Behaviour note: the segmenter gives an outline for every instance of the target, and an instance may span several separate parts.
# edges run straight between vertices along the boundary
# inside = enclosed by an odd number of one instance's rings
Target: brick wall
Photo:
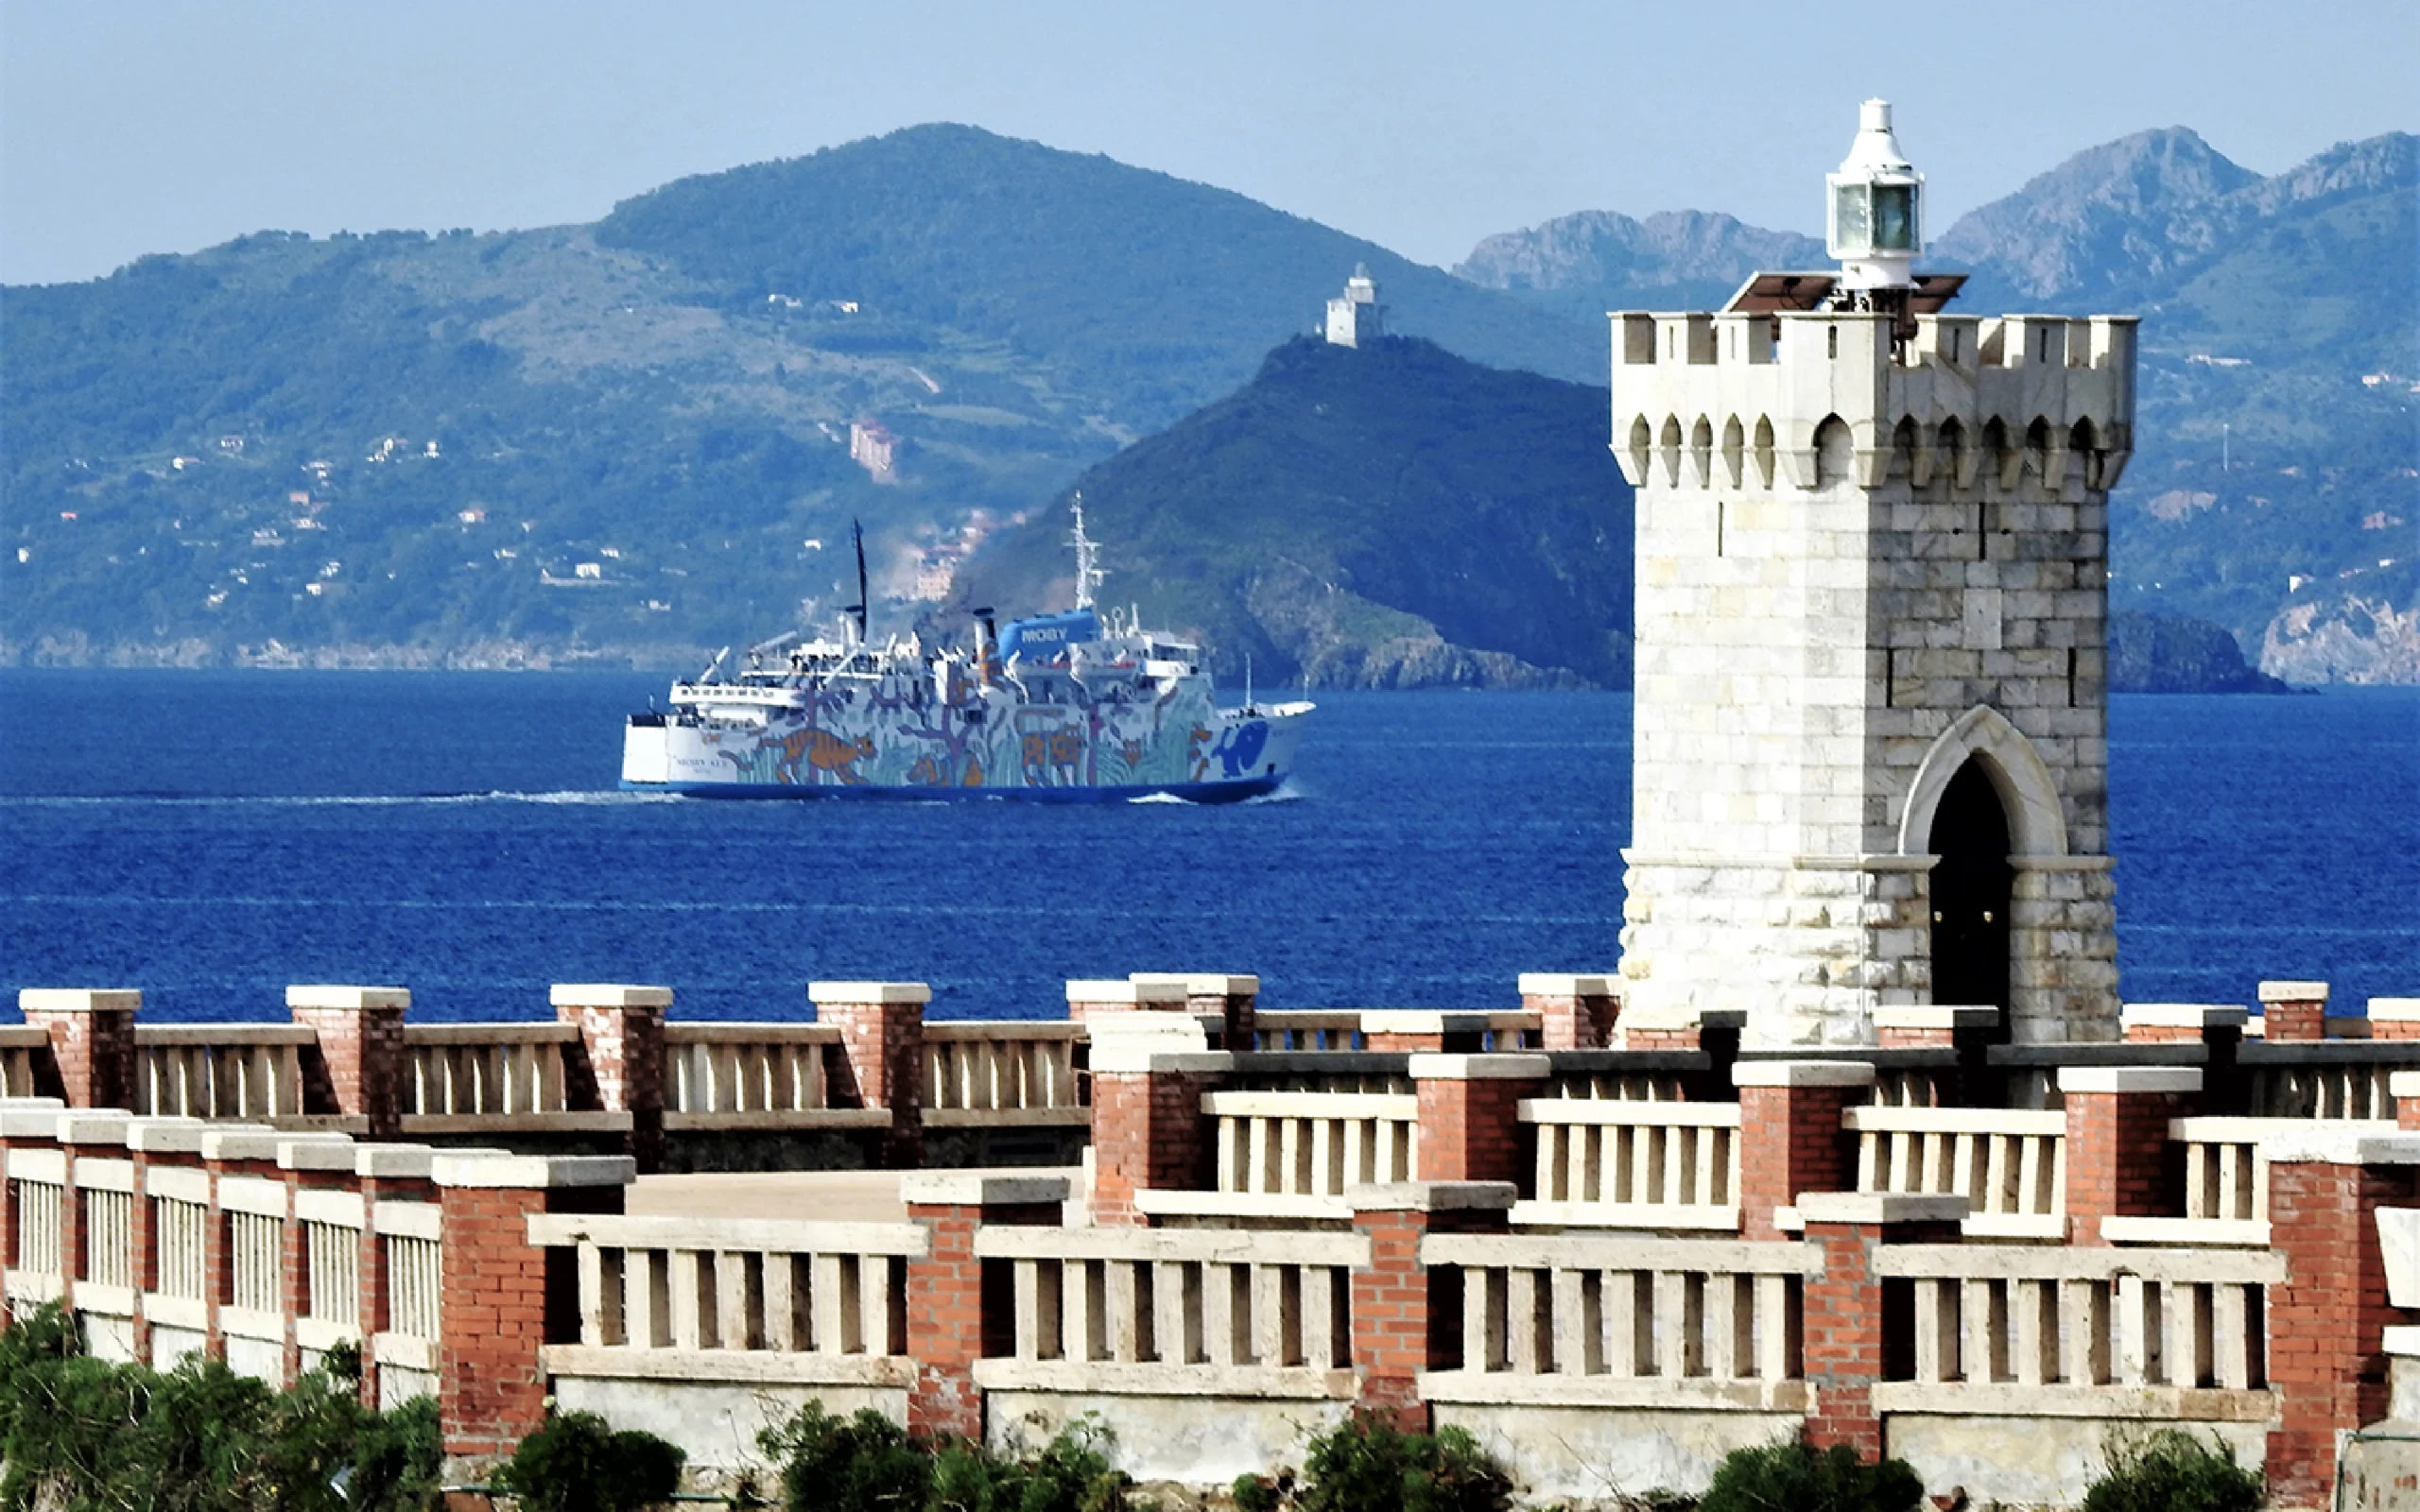
[[[2103,1218],[2181,1212],[2182,1149],[2169,1142],[2169,1122],[2190,1111],[2187,1099],[2202,1089],[2202,1072],[2197,1068],[2065,1068],[2058,1074],[2065,1104],[2066,1201],[2071,1244],[2101,1245]]]
[[[872,1162],[888,1169],[913,1169],[922,1160],[923,1015],[930,988],[916,983],[817,983],[809,985],[818,1022],[838,1028],[841,1038],[841,1066],[830,1088],[833,1105],[889,1108],[892,1114],[891,1124],[872,1142]]]
[[[1738,1194],[1743,1238],[1776,1239],[1775,1210],[1793,1205],[1801,1194],[1836,1192],[1855,1187],[1855,1168],[1841,1122],[1845,1108],[1870,1100],[1875,1078],[1873,1068],[1863,1063],[1758,1061],[1737,1063],[1733,1069],[1741,1110]]]
[[[1093,1217],[1104,1225],[1142,1225],[1149,1221],[1135,1204],[1135,1193],[1142,1189],[1181,1190],[1208,1185],[1210,1146],[1200,1107],[1201,1096],[1216,1080],[1211,1074],[1171,1071],[1095,1073],[1093,1079]]]
[[[404,1030],[410,992],[405,988],[300,985],[287,988],[286,1001],[293,1022],[314,1030],[318,1048],[303,1058],[305,1109],[358,1119],[364,1138],[393,1139],[400,1133],[404,1085],[408,1067]]]
[[[2327,1160],[2273,1159],[2270,1170],[2271,1245],[2288,1261],[2288,1280],[2268,1294],[2269,1380],[2281,1398],[2277,1422],[2269,1435],[2266,1469],[2271,1498],[2279,1507],[2333,1505],[2340,1435],[2387,1417],[2389,1392],[2382,1330],[2406,1318],[2388,1303],[2384,1263],[2376,1236],[2376,1211],[2382,1206],[2409,1206],[2415,1194],[2410,1166],[2387,1172]]]
[[[1534,1157],[1532,1129],[1517,1121],[1518,1101],[1542,1093],[1552,1064],[1547,1056],[1525,1054],[1481,1055],[1418,1054],[1411,1057],[1410,1068],[1418,1101],[1417,1176],[1423,1181],[1517,1182],[1527,1175]]]
[[[20,990],[19,1001],[26,1022],[47,1030],[65,1104],[73,1108],[130,1108],[135,1085],[136,1050],[133,1032],[142,994],[134,989],[27,989]]]

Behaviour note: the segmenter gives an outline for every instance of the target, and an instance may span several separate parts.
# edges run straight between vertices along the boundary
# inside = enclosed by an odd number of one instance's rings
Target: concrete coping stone
[[[126,1147],[131,1151],[170,1154],[199,1154],[208,1125],[196,1117],[135,1117],[128,1125],[125,1137]]]
[[[1401,1034],[1481,1033],[1496,1025],[1499,1015],[1486,1010],[1388,1009],[1364,1009],[1359,1012],[1359,1027],[1364,1034],[1389,1033]],[[1517,1022],[1528,1023],[1530,1016],[1520,1013]]]
[[[2063,1066],[2058,1069],[2057,1083],[2061,1093],[2155,1094],[2199,1092],[2204,1088],[2204,1068],[2184,1066]]]
[[[26,1096],[22,1097],[0,1097],[0,1110],[44,1110],[60,1111],[65,1109],[64,1100],[57,1097],[42,1096]]]
[[[1799,1194],[1795,1206],[1797,1216],[1804,1223],[1841,1223],[1865,1225],[1959,1222],[1968,1214],[1970,1200],[1962,1194],[1934,1194],[1832,1192]]]
[[[430,1145],[396,1143],[358,1143],[354,1148],[354,1172],[358,1176],[374,1178],[427,1178],[437,1150]],[[446,1152],[454,1154],[473,1153],[457,1148]]]
[[[2367,1005],[2367,1016],[2371,1021],[2401,1022],[2420,1021],[2420,998],[2409,997],[2371,997]]]
[[[1466,1081],[1471,1080],[1545,1080],[1552,1074],[1552,1058],[1545,1054],[1528,1053],[1465,1054],[1414,1053],[1409,1057],[1409,1074],[1413,1080]]]
[[[2272,1163],[2317,1162],[2348,1165],[2420,1165],[2420,1134],[2373,1134],[2358,1125],[2332,1125],[2309,1120],[2308,1127],[2298,1126],[2262,1135],[2257,1143],[2260,1154]]]
[[[142,993],[138,988],[32,988],[19,989],[19,1005],[22,1012],[67,1013],[104,1011],[137,1011],[141,1006]]]
[[[2329,983],[2318,981],[2260,981],[2257,995],[2262,1004],[2288,1002],[2296,1003],[2315,1002],[2325,1004],[2329,998]]]
[[[199,1143],[199,1152],[206,1160],[275,1160],[279,1142],[288,1136],[266,1125],[226,1124],[208,1126],[203,1131]]]
[[[1134,972],[1128,978],[1132,983],[1159,985],[1172,983],[1183,986],[1189,994],[1203,996],[1257,996],[1260,979],[1255,974]]]
[[[1873,1022],[1877,1029],[1921,1030],[1951,1030],[1993,1027],[2000,1022],[2000,1009],[1988,1005],[1896,1005],[1876,1008],[1873,1014]]]
[[[1066,1201],[1074,1188],[1073,1178],[1063,1174],[1017,1174],[974,1170],[908,1171],[899,1178],[899,1199],[907,1205],[967,1207],[1051,1204]]]
[[[428,1177],[439,1187],[493,1189],[538,1189],[626,1186],[635,1179],[635,1160],[627,1156],[562,1155],[546,1156],[451,1151],[434,1154]]]
[[[356,1172],[357,1153],[351,1136],[332,1132],[293,1136],[279,1142],[276,1159],[280,1168],[296,1171],[327,1171]]]
[[[285,1001],[289,1009],[340,1010],[408,1009],[411,999],[410,989],[401,987],[362,986],[329,984],[297,984],[286,987]]]
[[[930,1003],[931,989],[927,984],[917,982],[823,981],[808,983],[807,993],[809,1002],[819,1005],[859,1005],[907,1004],[925,1005]]]
[[[1070,979],[1065,982],[1065,1000],[1070,1005],[1150,1006],[1182,1006],[1191,995],[1187,980],[1177,976],[1164,975],[1115,980],[1094,979]]]
[[[63,1115],[60,1109],[54,1108],[0,1108],[0,1138],[26,1140],[56,1140],[60,1122]]]
[[[115,1109],[78,1109],[59,1115],[56,1137],[61,1144],[108,1144],[125,1148],[129,1126],[134,1119],[131,1113]]]
[[[1610,974],[1589,974],[1537,972],[1523,972],[1517,977],[1517,990],[1522,997],[1584,998],[1613,996],[1616,978]]]
[[[1488,1181],[1413,1181],[1409,1182],[1348,1184],[1342,1197],[1357,1211],[1509,1211],[1519,1198],[1515,1183]]]
[[[1090,1071],[1095,1074],[1227,1074],[1235,1069],[1236,1056],[1227,1052],[1170,1049],[1167,1043],[1145,1036],[1139,1042],[1109,1043],[1095,1040],[1090,1057]]]
[[[2242,1027],[2251,1016],[2249,1008],[2238,1005],[2195,1004],[2128,1004],[2121,1006],[2121,1028],[2158,1027],[2202,1029],[2213,1027]]]
[[[1732,1074],[1735,1086],[1784,1088],[1817,1087],[1861,1088],[1874,1086],[1877,1078],[1876,1068],[1871,1062],[1832,1060],[1744,1060],[1734,1063]]]
[[[643,1007],[668,1008],[672,1004],[675,992],[668,987],[627,984],[551,984],[549,989],[549,1005],[558,1007]]]
[[[2388,1080],[2390,1095],[2397,1099],[2411,1098],[2420,1099],[2420,1070],[2397,1070],[2390,1073]]]

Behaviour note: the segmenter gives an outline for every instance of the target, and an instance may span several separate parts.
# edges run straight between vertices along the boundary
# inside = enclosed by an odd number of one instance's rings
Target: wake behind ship
[[[1197,644],[1141,626],[1135,613],[1098,610],[1092,593],[1101,576],[1076,507],[1077,601],[1072,610],[994,626],[987,610],[977,610],[980,634],[971,651],[925,646],[913,636],[875,645],[867,639],[862,546],[853,634],[838,642],[784,634],[750,650],[745,667],[724,677],[721,656],[696,680],[672,685],[669,713],[631,714],[627,724],[621,786],[631,789],[726,798],[1007,798],[1063,801],[1118,800],[1163,795],[1198,802],[1234,801],[1275,791],[1289,774],[1310,702],[1219,708]]]

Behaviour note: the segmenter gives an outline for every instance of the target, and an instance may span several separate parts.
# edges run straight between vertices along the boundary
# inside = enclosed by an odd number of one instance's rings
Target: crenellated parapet
[[[2103,494],[2118,483],[2134,446],[2135,318],[1918,316],[1912,340],[1894,342],[1888,314],[1819,311],[1711,314],[1616,313],[1613,320],[1612,433],[1618,464],[1634,488],[1812,490],[1841,478],[1869,489],[1901,476],[1914,488],[1984,486],[2014,494],[2029,480],[2054,496],[2073,486]],[[1843,432],[1842,443],[1826,447],[1827,426]]]

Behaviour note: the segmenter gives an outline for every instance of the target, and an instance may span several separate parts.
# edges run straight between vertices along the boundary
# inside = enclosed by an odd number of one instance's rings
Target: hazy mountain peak
[[[1454,271],[1459,277],[1493,288],[1544,291],[1593,291],[1612,301],[1652,300],[1651,291],[1702,290],[1702,286],[1719,286],[1726,293],[1749,273],[1762,267],[1796,266],[1823,257],[1819,239],[1745,225],[1730,215],[1696,211],[1664,212],[1640,219],[1602,211],[1573,214],[1521,231],[1486,237]]]
[[[2219,231],[2210,211],[2228,197],[2260,180],[2259,176],[2221,155],[2194,131],[2180,127],[2141,131],[2076,154],[2016,191],[1961,218],[1934,243],[1934,251],[1952,261],[1992,265],[2015,291],[2036,299],[2056,300],[2087,293],[2111,283],[2117,270],[2157,277],[2209,251]]]

